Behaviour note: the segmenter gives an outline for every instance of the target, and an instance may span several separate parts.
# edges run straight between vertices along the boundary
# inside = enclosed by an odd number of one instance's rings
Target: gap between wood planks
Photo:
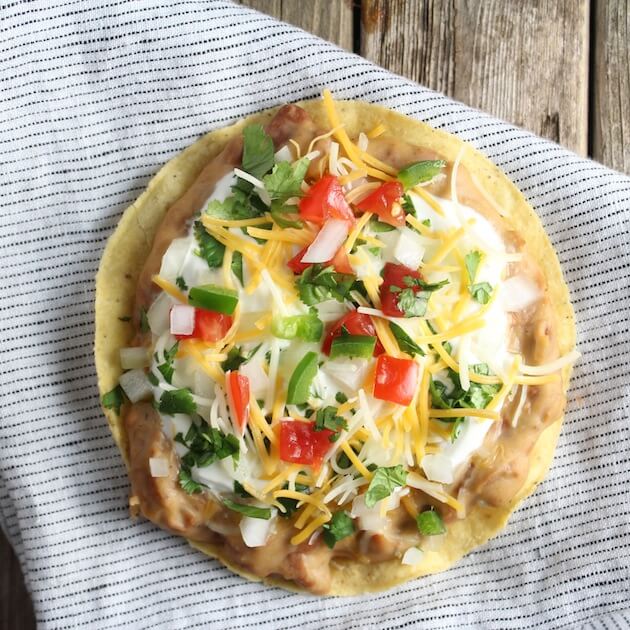
[[[555,141],[582,155],[589,153],[596,159],[626,172],[630,171],[630,143],[625,141],[630,127],[630,80],[628,76],[628,37],[630,33],[628,3],[613,0],[330,0],[243,0],[245,4],[296,25],[412,80]]]

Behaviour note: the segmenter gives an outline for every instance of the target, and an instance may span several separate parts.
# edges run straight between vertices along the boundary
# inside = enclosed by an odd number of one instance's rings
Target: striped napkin
[[[40,627],[131,628],[372,628],[630,628],[630,491],[630,407],[628,322],[630,318],[630,179],[548,142],[407,81],[293,27],[228,2],[183,0],[125,1],[37,0],[28,3],[7,2],[0,9],[0,168],[2,183],[0,241],[0,310],[3,332],[0,342],[0,522],[20,558]],[[418,580],[383,594],[360,598],[313,598],[245,581],[148,522],[131,523],[127,512],[128,483],[123,464],[101,414],[92,356],[94,280],[102,250],[125,208],[140,194],[159,167],[205,133],[260,109],[317,95],[328,86],[337,98],[358,98],[387,106],[456,134],[483,151],[513,179],[537,210],[559,255],[575,303],[582,361],[576,366],[565,425],[551,474],[500,536],[445,573]]]

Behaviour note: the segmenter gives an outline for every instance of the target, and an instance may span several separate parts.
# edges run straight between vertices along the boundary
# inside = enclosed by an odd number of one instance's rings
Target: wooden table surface
[[[435,0],[263,0],[241,0],[246,5],[296,25],[399,74],[557,142],[582,155],[587,155],[617,170],[630,173],[630,0]],[[18,563],[9,545],[0,534],[0,630],[30,630],[35,627],[31,603],[24,587]]]

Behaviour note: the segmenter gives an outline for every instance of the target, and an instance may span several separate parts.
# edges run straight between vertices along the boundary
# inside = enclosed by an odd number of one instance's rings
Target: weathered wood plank
[[[628,2],[612,0],[598,0],[595,5],[595,37],[591,44],[593,46],[592,91],[594,98],[591,118],[592,154],[595,159],[617,170],[630,174],[630,7]]]
[[[245,5],[283,20],[299,27],[350,51],[353,49],[353,33],[352,0],[347,0],[239,0]]]
[[[588,68],[589,0],[524,0],[520,2],[505,2],[501,0],[362,0],[361,54],[376,63],[473,106],[556,141],[582,154],[586,154],[588,142]]]
[[[32,605],[24,584],[18,561],[11,547],[0,530],[0,628],[16,630],[35,630],[35,623]]]

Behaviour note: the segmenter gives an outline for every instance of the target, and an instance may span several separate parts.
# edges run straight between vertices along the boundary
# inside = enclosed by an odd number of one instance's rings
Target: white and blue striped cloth
[[[628,628],[630,588],[630,385],[628,323],[630,316],[630,180],[551,143],[436,94],[286,24],[224,1],[162,0],[38,0],[26,3],[7,0],[0,8],[0,208],[0,407],[0,520],[20,559],[40,628],[302,628],[306,629],[397,628]],[[150,523],[129,521],[127,476],[100,409],[92,355],[94,279],[105,243],[121,216],[163,164],[205,133],[265,107],[316,96],[328,86],[337,98],[358,98],[381,104],[455,133],[483,151],[514,180],[537,210],[560,257],[576,310],[582,359],[575,371],[565,425],[551,474],[498,538],[464,559],[448,572],[413,582],[383,594],[351,599],[319,598],[295,594],[243,580]]]

